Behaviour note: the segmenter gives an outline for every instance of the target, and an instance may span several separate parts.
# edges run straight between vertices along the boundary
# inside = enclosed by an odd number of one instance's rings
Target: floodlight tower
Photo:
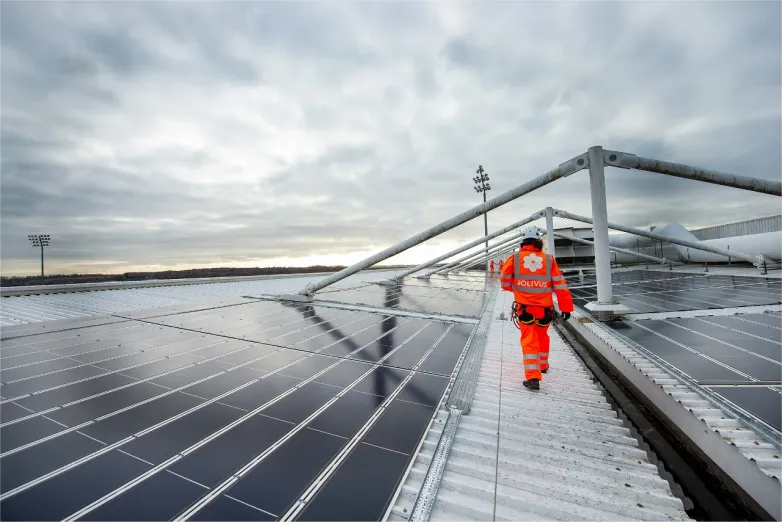
[[[41,276],[44,277],[44,247],[48,247],[50,244],[50,235],[28,235],[28,238],[31,242],[33,247],[40,247],[41,255]]]
[[[486,194],[491,188],[489,182],[489,176],[485,172],[481,164],[476,171],[477,176],[472,179],[475,184],[474,189],[479,193],[483,193],[483,201],[486,202]],[[484,236],[488,236],[487,213],[484,213]],[[488,256],[488,239],[485,244],[486,250]],[[489,262],[487,259],[486,271],[489,272]]]

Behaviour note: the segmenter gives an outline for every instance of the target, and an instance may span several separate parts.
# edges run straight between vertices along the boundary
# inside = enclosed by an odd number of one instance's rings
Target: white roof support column
[[[594,241],[595,261],[597,284],[597,301],[586,305],[587,309],[596,313],[599,320],[603,321],[614,319],[615,313],[630,311],[625,306],[613,302],[610,258],[605,180],[605,171],[604,152],[602,146],[593,146],[588,151],[590,188]]]
[[[555,251],[554,229],[553,226],[553,209],[550,207],[546,207],[545,211],[546,221],[547,241],[548,251],[549,255],[556,258]]]

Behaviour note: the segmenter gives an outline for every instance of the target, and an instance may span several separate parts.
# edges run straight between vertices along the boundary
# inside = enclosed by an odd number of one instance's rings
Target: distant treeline
[[[165,279],[205,278],[214,277],[233,277],[265,275],[301,274],[323,272],[336,272],[346,267],[342,266],[323,266],[318,265],[306,267],[278,267],[256,268],[210,268],[183,270],[172,270],[156,272],[129,272],[121,274],[81,274],[38,276],[12,277],[0,277],[0,286],[6,287],[17,286],[48,285],[87,283],[134,281]],[[374,267],[378,269],[388,269],[396,267]]]

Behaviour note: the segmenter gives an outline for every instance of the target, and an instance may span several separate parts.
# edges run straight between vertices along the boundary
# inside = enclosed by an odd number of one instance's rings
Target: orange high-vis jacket
[[[532,245],[525,245],[504,262],[501,268],[500,275],[501,289],[508,291],[512,291],[516,302],[526,305],[548,308],[553,307],[553,299],[552,294],[556,293],[560,311],[570,313],[574,310],[572,297],[568,289],[566,281],[553,257],[543,253]]]

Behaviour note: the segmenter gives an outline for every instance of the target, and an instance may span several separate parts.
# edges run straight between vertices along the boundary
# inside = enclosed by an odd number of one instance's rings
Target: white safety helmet
[[[530,239],[538,239],[539,235],[537,227],[528,227],[523,230],[521,238],[523,242],[524,241]]]

